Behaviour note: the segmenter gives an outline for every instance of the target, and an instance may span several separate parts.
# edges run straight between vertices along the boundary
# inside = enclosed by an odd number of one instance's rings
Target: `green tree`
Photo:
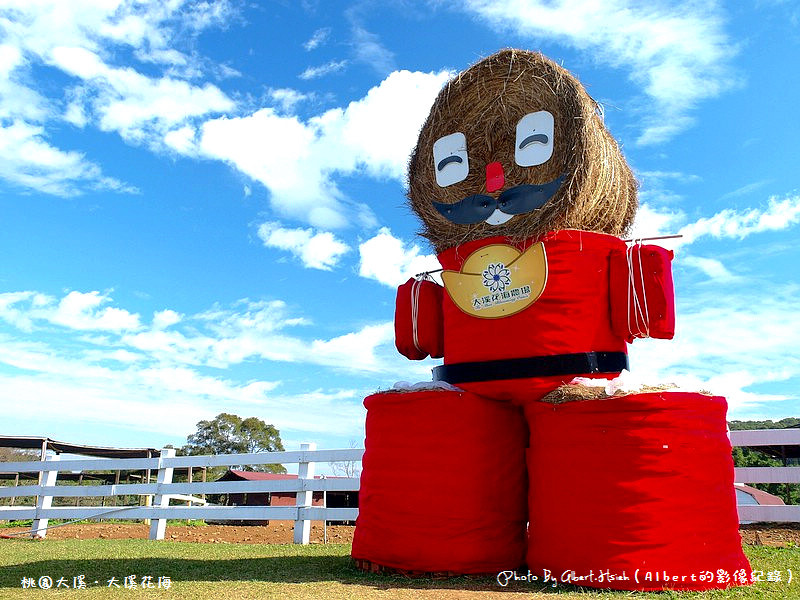
[[[740,421],[736,420],[728,422],[731,430],[744,430],[765,429],[786,428],[800,425],[800,418],[793,417],[789,417],[776,422],[771,420],[759,421]]]
[[[776,467],[783,466],[782,460],[772,456],[757,447],[735,447],[732,453],[735,467]],[[786,504],[800,504],[800,485],[794,484],[762,483],[747,484],[782,498]],[[732,421],[728,424],[731,430],[775,429],[791,427],[800,424],[800,419],[789,417],[776,422],[771,420],[759,421]],[[787,459],[787,465],[797,464],[797,459]]]
[[[284,450],[279,431],[274,426],[254,417],[243,419],[237,415],[222,412],[211,421],[204,420],[197,423],[197,432],[187,437],[187,444],[180,450],[187,455],[252,453],[280,451]],[[268,465],[238,465],[242,470],[263,471],[277,473],[285,473],[286,469],[280,464]]]

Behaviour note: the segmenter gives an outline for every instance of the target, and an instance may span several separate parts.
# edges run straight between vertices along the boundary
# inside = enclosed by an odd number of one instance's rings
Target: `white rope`
[[[628,299],[629,303],[628,318],[628,331],[637,338],[644,337],[642,327],[641,316],[642,312],[641,307],[641,300],[638,295],[636,287],[636,274],[634,266],[634,253],[636,246],[636,242],[627,248],[628,284]],[[632,311],[633,313],[634,323],[630,323]],[[631,311],[631,300],[633,304],[633,310]]]
[[[638,250],[639,266],[639,273],[643,298],[639,308],[644,307],[644,325],[645,329],[644,333],[644,337],[650,337],[650,325],[649,308],[647,298],[645,278],[644,276],[642,258],[642,246],[641,241],[637,246]]]
[[[626,311],[627,319],[627,331],[635,336],[631,322],[631,302],[632,298],[635,294],[635,287],[633,283],[632,254],[632,250],[631,246],[626,246],[626,253],[627,277],[626,295],[627,303]]]
[[[418,322],[419,300],[419,296],[422,280],[415,279],[414,283],[412,284],[411,305],[411,315],[412,323],[413,341],[415,348],[421,353],[426,354],[419,345],[418,332]]]
[[[649,326],[650,322],[643,271],[641,243],[636,243],[636,239],[631,241],[635,242],[625,250],[628,270],[627,292],[627,308],[628,330],[633,336],[639,338],[650,336]],[[635,284],[636,276],[636,270],[634,266],[634,252],[636,252],[639,263],[638,268],[639,279],[641,283],[642,297],[640,298]],[[635,323],[631,323],[631,307],[633,310]]]

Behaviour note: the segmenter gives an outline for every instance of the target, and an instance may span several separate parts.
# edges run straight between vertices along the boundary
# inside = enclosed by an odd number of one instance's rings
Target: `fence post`
[[[296,495],[297,517],[294,527],[294,544],[309,544],[310,538],[310,529],[311,521],[300,518],[300,508],[313,506],[313,491],[298,491]],[[306,460],[299,462],[298,469],[298,481],[313,479],[314,471],[314,462]],[[316,443],[303,443],[301,446],[301,451],[312,451],[316,450]]]
[[[19,486],[20,476],[19,472],[17,472],[15,476],[14,484],[14,488]],[[11,497],[10,504],[13,507],[15,505],[16,497]]]
[[[41,512],[43,510],[51,508],[53,496],[45,495],[40,493],[37,497],[36,509],[32,527],[32,535],[41,538],[45,538],[49,519],[47,518],[40,518]],[[56,467],[56,470],[48,470],[42,474],[41,480],[41,486],[52,486],[56,485],[58,471]],[[49,463],[58,461],[60,457],[56,455],[44,458]]]
[[[172,483],[173,473],[173,467],[166,467],[163,462],[165,458],[171,458],[175,456],[175,448],[162,448],[159,459],[159,468],[157,478],[157,491],[160,490],[161,485]],[[149,536],[149,540],[163,540],[165,535],[166,525],[167,520],[164,518],[151,519],[151,524]],[[157,493],[154,498],[153,503],[153,507],[169,507],[170,495]]]
[[[148,494],[143,497],[144,499],[144,506],[148,507],[152,506],[152,495]],[[149,484],[151,483],[151,470],[152,469],[148,468],[145,473],[145,479],[144,483]],[[148,518],[143,520],[143,524],[150,526],[152,521]],[[152,450],[148,449],[147,452],[147,458],[150,459],[152,458]],[[141,499],[140,502],[141,505]]]
[[[328,543],[328,537],[327,526],[328,522],[327,517],[327,484],[324,490],[323,488],[323,503],[322,505],[325,510],[325,518],[323,521],[323,543],[326,544]],[[320,479],[326,479],[326,475],[322,475]],[[313,503],[313,495],[312,497],[312,505]]]

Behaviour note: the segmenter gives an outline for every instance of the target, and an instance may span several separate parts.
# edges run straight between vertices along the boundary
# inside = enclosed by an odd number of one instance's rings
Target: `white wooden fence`
[[[38,485],[0,487],[0,497],[36,496],[35,506],[21,507],[0,507],[0,520],[16,520],[33,519],[32,534],[45,538],[49,519],[79,520],[103,518],[151,520],[150,539],[164,539],[167,519],[230,520],[291,520],[295,522],[294,543],[308,544],[311,520],[328,521],[356,520],[358,508],[333,508],[312,506],[313,491],[357,491],[361,481],[357,478],[314,478],[315,462],[361,461],[364,449],[316,450],[316,444],[302,444],[300,451],[243,454],[188,456],[176,457],[174,449],[164,448],[159,458],[59,460],[60,456],[48,456],[45,461],[0,463],[3,471],[40,472],[42,476]],[[293,464],[299,464],[297,479],[172,483],[172,476],[174,468],[274,464]],[[170,499],[202,503],[195,496],[205,494],[268,493],[266,492],[296,492],[296,506],[169,506]],[[145,470],[158,470],[156,483],[79,486],[56,485],[58,472],[85,471]],[[139,495],[152,497],[151,506],[127,506],[112,508],[88,507],[52,507],[52,497],[106,497],[120,495]]]
[[[800,428],[788,428],[786,429],[747,430],[730,431],[731,444],[735,447],[779,446],[800,446]],[[800,484],[800,467],[743,467],[735,469],[735,482],[740,483],[789,483]],[[738,505],[739,521],[770,522],[800,522],[800,505]]]
[[[0,520],[16,520],[33,519],[32,533],[40,537],[45,536],[49,519],[77,520],[103,518],[151,520],[150,539],[164,539],[166,519],[231,520],[291,520],[295,522],[294,541],[301,544],[309,543],[310,521],[354,521],[359,513],[357,508],[312,507],[312,496],[315,491],[358,491],[360,484],[359,478],[314,478],[315,462],[361,461],[364,449],[316,450],[315,444],[303,444],[300,451],[265,453],[174,457],[174,449],[163,449],[160,458],[59,460],[59,456],[49,456],[46,461],[0,463],[3,471],[42,472],[41,484],[24,486],[0,486],[0,497],[36,496],[35,507],[0,507]],[[176,468],[294,463],[298,464],[298,479],[210,482],[172,483],[172,472]],[[169,506],[170,499],[189,501],[202,494],[268,493],[266,492],[296,492],[296,506]],[[56,485],[58,472],[81,471],[149,470],[158,470],[157,483],[86,486]],[[731,431],[732,446],[761,446],[800,445],[800,429]],[[139,495],[152,497],[151,506],[127,506],[110,509],[94,507],[52,507],[52,497],[120,496]],[[736,483],[800,483],[800,467],[750,467],[735,469]],[[800,505],[775,506],[739,505],[740,521],[800,522]]]

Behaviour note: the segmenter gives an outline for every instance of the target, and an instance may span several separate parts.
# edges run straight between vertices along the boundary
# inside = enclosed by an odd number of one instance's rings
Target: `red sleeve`
[[[433,358],[442,358],[443,351],[442,287],[430,280],[418,280],[411,278],[397,289],[395,320],[395,340],[398,351],[409,359],[416,360],[424,359],[429,355]]]
[[[665,339],[673,339],[675,328],[675,315],[674,290],[671,265],[673,252],[656,245],[630,245],[626,250],[613,251],[611,258],[610,273],[611,319],[614,332],[631,342],[634,338],[647,337]]]

